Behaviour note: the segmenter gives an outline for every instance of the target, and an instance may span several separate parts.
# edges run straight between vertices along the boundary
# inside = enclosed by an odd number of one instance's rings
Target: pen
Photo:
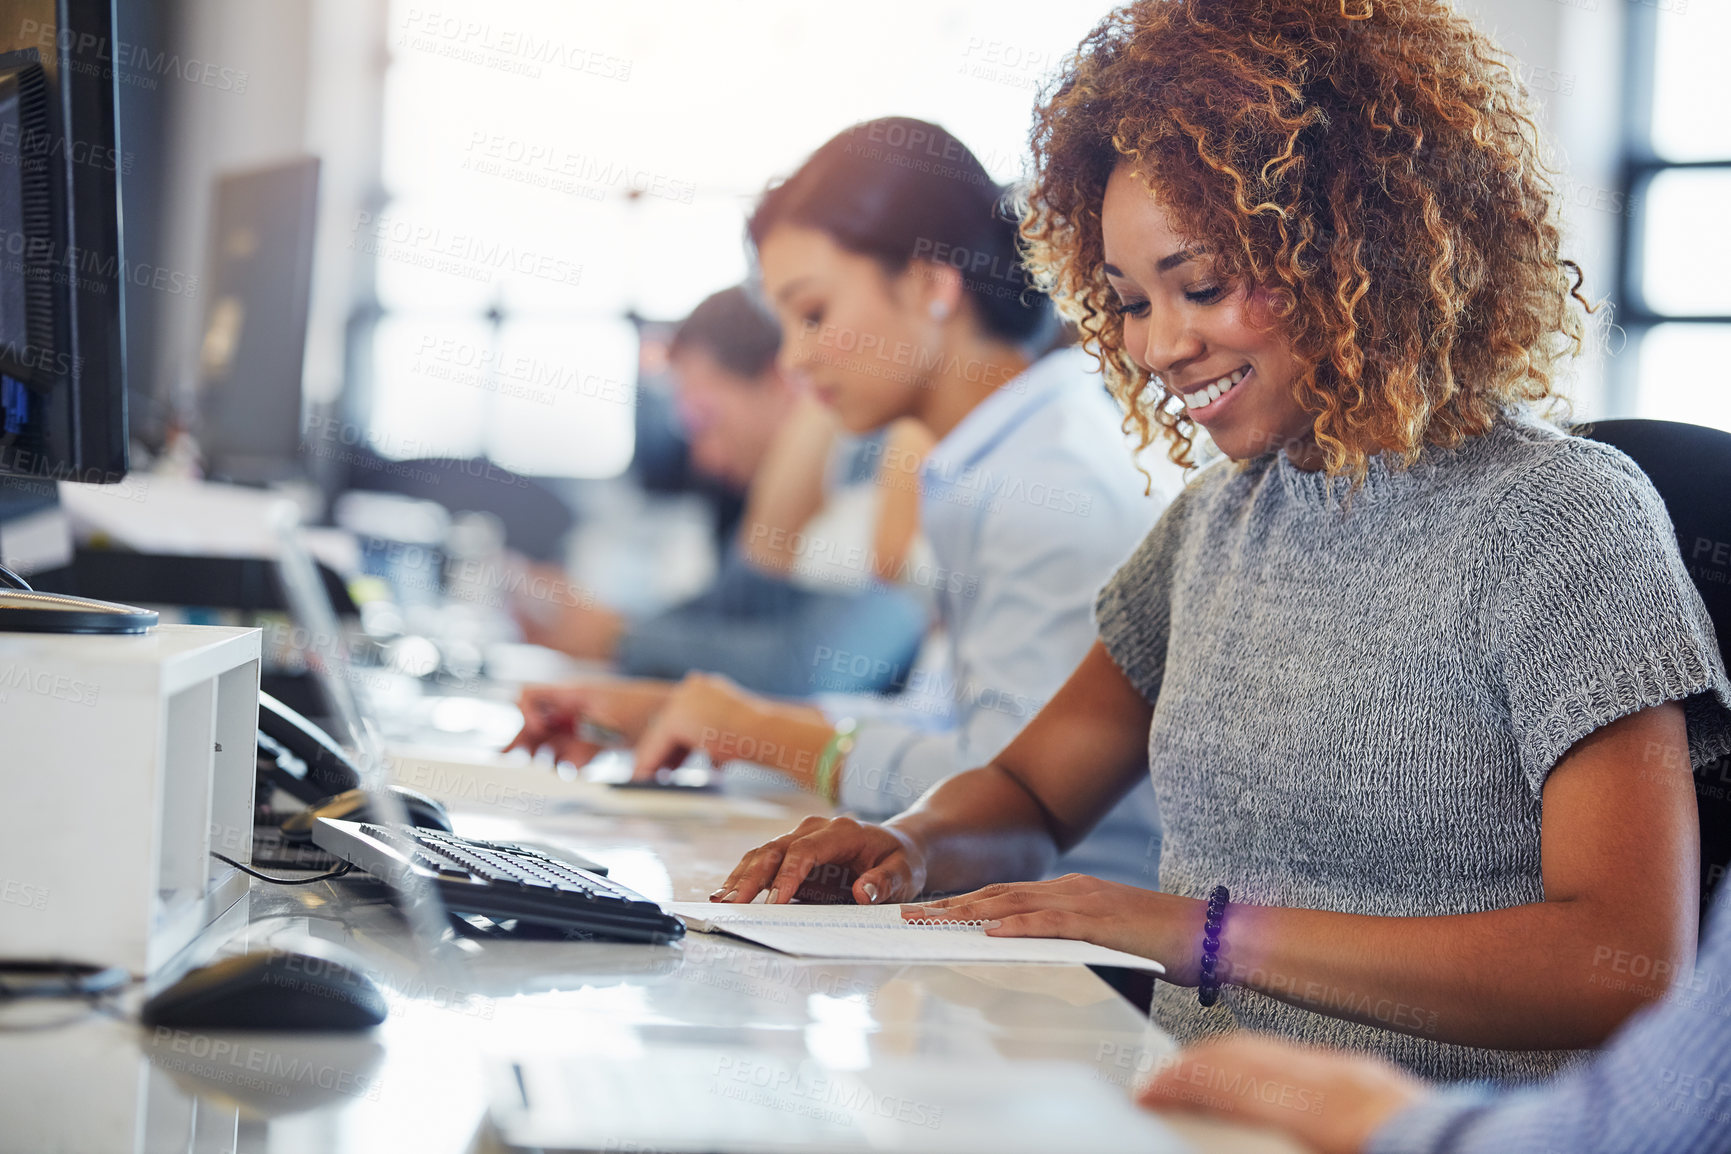
[[[627,747],[634,744],[625,732],[579,715],[573,719],[571,715],[544,703],[534,707],[541,726],[554,730],[569,727],[571,733],[581,740],[593,744],[611,747]]]
[[[633,744],[625,733],[619,730],[593,721],[587,718],[579,718],[574,727],[574,733],[579,739],[594,744],[611,747],[624,747]]]

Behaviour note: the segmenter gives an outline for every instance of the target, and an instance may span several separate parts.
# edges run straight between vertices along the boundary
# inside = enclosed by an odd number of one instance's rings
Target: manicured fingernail
[[[715,901],[722,897],[724,893],[723,888],[718,888],[708,896],[708,900]]]
[[[778,889],[772,888],[769,892],[768,898],[767,900],[768,904],[777,904],[779,893]]]
[[[738,894],[738,890],[734,889],[727,892],[721,900],[724,902],[733,902]]]
[[[877,903],[879,900],[879,892],[875,884],[868,882],[862,887],[867,896],[870,903]]]
[[[982,922],[982,928],[986,930],[997,928],[1002,925],[1002,921],[998,919],[989,919]]]

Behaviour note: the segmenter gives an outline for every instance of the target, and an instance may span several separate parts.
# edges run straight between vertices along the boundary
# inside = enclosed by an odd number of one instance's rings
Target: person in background
[[[742,545],[748,558],[764,571],[788,576],[797,582],[856,585],[873,580],[899,584],[918,597],[929,589],[926,573],[934,562],[919,523],[919,472],[933,441],[925,427],[912,418],[899,419],[863,442],[862,462],[873,471],[869,483],[843,484],[825,477],[834,471],[836,438],[846,436],[832,411],[808,392],[798,398],[751,491],[743,517]]]
[[[907,702],[828,693],[815,704],[795,704],[748,694],[714,677],[691,677],[676,685],[597,683],[527,689],[520,743],[582,762],[597,751],[573,731],[582,718],[623,731],[636,744],[637,770],[647,775],[701,748],[714,761],[755,760],[865,817],[891,816],[958,771],[997,755],[1043,703],[1091,643],[1091,599],[1160,511],[1131,462],[1119,415],[1084,353],[1074,348],[1043,355],[1056,328],[1048,300],[1029,285],[1000,190],[965,146],[939,126],[903,117],[858,124],[825,144],[792,176],[766,193],[749,223],[767,298],[783,321],[783,370],[809,385],[847,431],[863,435],[913,418],[934,442],[921,467],[919,519],[937,562],[927,578],[950,649],[942,684],[910,687]],[[1124,778],[1093,836],[1076,844],[1061,868],[1089,869],[1132,885],[1156,884],[1160,819],[1145,775]],[[852,665],[855,656],[839,652],[810,671],[819,683]]]
[[[842,651],[864,655],[841,673],[850,689],[860,692],[888,691],[912,660],[926,629],[926,613],[915,597],[882,582],[796,584],[752,565],[738,541],[724,556],[716,580],[702,595],[638,622],[603,606],[521,603],[516,612],[526,639],[583,659],[611,663],[627,676],[675,678],[695,670],[718,674],[759,692],[800,695],[811,693],[811,672],[824,654]],[[678,407],[696,468],[763,501],[775,495],[815,513],[824,505],[820,471],[788,479],[762,473],[779,440],[799,439],[804,430],[788,426],[797,402],[796,388],[774,363],[782,336],[775,320],[743,285],[717,292],[699,304],[673,335],[669,351]],[[869,483],[874,455],[870,448],[828,439],[822,446],[825,459],[838,458],[839,480]]]
[[[1323,1154],[1721,1154],[1731,1153],[1731,887],[1719,888],[1693,974],[1653,974],[1652,959],[1605,956],[1602,967],[1606,981],[1671,988],[1664,1002],[1639,1011],[1592,1060],[1543,1085],[1503,1092],[1484,1086],[1436,1090],[1374,1057],[1300,1046],[1262,1035],[1246,1034],[1199,1044],[1156,1064],[1139,1098],[1149,1108],[1210,1114],[1277,1128]]]
[[[1445,0],[1376,0],[1365,20],[1315,0],[1139,0],[1112,13],[1082,42],[1035,113],[1033,180],[1022,230],[1042,282],[1076,322],[1145,445],[1161,437],[1183,458],[1199,426],[1227,458],[1202,469],[1098,598],[1099,639],[1048,705],[989,763],[952,777],[885,825],[816,818],[748,853],[719,888],[727,900],[789,899],[813,872],[846,880],[859,903],[984,888],[903,911],[906,918],[983,921],[989,934],[1079,938],[1161,961],[1152,1018],[1184,1043],[1243,1028],[1378,1054],[1428,1078],[1538,1080],[1581,1058],[1654,995],[1602,979],[1605,949],[1686,971],[1696,954],[1699,849],[1695,791],[1671,766],[1702,765],[1731,747],[1731,684],[1663,503],[1637,465],[1609,446],[1564,434],[1544,418],[1567,358],[1588,335],[1578,267],[1562,256],[1558,206],[1526,98],[1505,55]],[[1026,883],[1151,771],[1166,828],[1159,892],[1078,876]]]

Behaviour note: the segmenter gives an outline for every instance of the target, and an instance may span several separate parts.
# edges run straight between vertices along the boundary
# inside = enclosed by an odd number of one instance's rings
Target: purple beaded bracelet
[[[1229,893],[1226,885],[1216,886],[1210,897],[1206,916],[1198,994],[1200,1004],[1204,1007],[1211,1007],[1217,1002],[1221,985],[1217,972],[1220,936],[1224,915],[1229,899]]]

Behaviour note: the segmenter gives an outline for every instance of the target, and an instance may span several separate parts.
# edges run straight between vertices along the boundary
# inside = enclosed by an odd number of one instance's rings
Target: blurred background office
[[[711,293],[749,278],[742,222],[759,192],[847,123],[893,113],[939,121],[969,143],[999,181],[1020,175],[1034,92],[1107,5],[996,0],[888,0],[870,5],[811,5],[773,0],[670,0],[647,6],[564,0],[126,0],[113,53],[119,85],[127,280],[126,335],[136,465],[149,477],[201,477],[292,492],[312,522],[342,526],[360,553],[327,559],[363,603],[384,586],[372,624],[381,639],[414,632],[415,564],[435,566],[434,586],[448,586],[452,561],[509,555],[566,571],[569,594],[642,619],[703,591],[726,558],[745,495],[693,469],[673,400],[667,349],[675,324]],[[1718,47],[1731,41],[1731,5],[1692,0],[1459,0],[1513,52],[1559,159],[1573,253],[1586,271],[1585,293],[1613,304],[1599,344],[1576,365],[1576,418],[1649,416],[1731,428],[1731,283],[1720,271],[1731,264],[1731,124],[1712,114],[1728,102]],[[514,640],[498,614],[438,651],[397,649],[405,669],[479,673],[490,646]],[[29,570],[38,541],[0,528],[0,553]]]

